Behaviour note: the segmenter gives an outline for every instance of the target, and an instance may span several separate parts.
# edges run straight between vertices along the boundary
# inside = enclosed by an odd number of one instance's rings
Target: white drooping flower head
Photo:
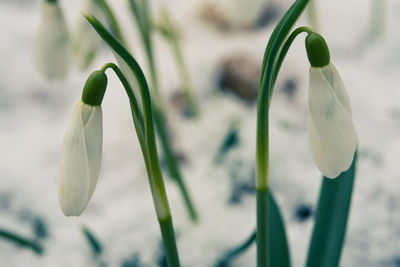
[[[345,171],[349,169],[352,163],[357,146],[358,140],[355,128],[353,123],[352,112],[349,98],[342,80],[334,65],[329,61],[329,57],[324,61],[317,60],[310,58],[310,52],[313,48],[308,48],[309,59],[312,65],[310,68],[309,79],[308,116],[308,125],[309,139],[313,160],[324,176],[331,178],[335,178]],[[318,57],[322,56],[319,53]]]
[[[57,1],[43,0],[41,19],[35,42],[35,59],[38,67],[45,77],[51,80],[64,78],[68,71],[70,63],[71,49],[70,38],[65,20],[61,9]]]
[[[78,216],[82,213],[93,194],[98,178],[100,170],[102,153],[102,111],[101,106],[90,106],[80,101],[75,108],[64,138],[61,155],[59,173],[59,200],[62,211],[67,216]]]
[[[76,105],[66,132],[63,143],[60,161],[58,187],[60,205],[63,212],[66,216],[78,216],[83,212],[92,196],[98,180],[101,165],[102,153],[102,141],[103,135],[101,102],[103,98],[107,82],[107,79],[104,73],[94,72],[89,78],[85,86],[81,101]]]

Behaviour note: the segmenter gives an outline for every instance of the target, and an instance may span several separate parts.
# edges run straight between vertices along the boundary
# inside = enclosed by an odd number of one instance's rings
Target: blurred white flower
[[[341,78],[335,67],[330,63],[323,67],[310,67],[309,84],[308,122],[309,138],[313,159],[322,174],[329,178],[335,178],[342,172],[347,170],[351,165],[357,145],[357,135],[353,123],[351,107],[349,99],[345,87]]]
[[[58,186],[60,207],[66,216],[79,216],[84,210],[92,196],[97,183],[101,165],[102,153],[102,110],[101,106],[91,106],[80,101],[76,106],[66,132],[63,143],[60,162]]]
[[[76,56],[79,67],[84,70],[88,67],[94,59],[98,51],[102,44],[102,40],[97,33],[91,26],[85,18],[80,17],[78,22],[76,34],[74,38],[74,52]],[[98,2],[94,0],[86,0],[84,4],[84,10],[89,13],[94,15],[98,18],[102,18],[102,13],[100,8]]]
[[[35,42],[35,58],[38,67],[45,77],[51,80],[56,79],[61,79],[65,77],[68,71],[71,53],[70,38],[62,11],[57,1],[53,2],[43,1],[41,19]]]

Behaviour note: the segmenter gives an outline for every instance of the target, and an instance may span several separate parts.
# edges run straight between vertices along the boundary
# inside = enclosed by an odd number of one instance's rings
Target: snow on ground
[[[160,235],[153,207],[142,157],[129,113],[129,106],[122,88],[113,74],[109,74],[109,85],[103,105],[104,123],[103,167],[96,191],[84,214],[78,218],[65,218],[58,207],[57,180],[59,151],[67,122],[89,72],[81,73],[75,66],[63,82],[46,82],[35,68],[32,58],[32,41],[39,19],[40,1],[2,0],[0,4],[0,59],[0,150],[0,226],[28,236],[34,236],[33,226],[39,217],[47,224],[49,235],[43,242],[45,252],[42,257],[0,239],[0,266],[98,266],[80,230],[81,225],[86,225],[101,241],[105,250],[103,260],[111,266],[122,266],[123,262],[138,255],[143,266],[156,266],[160,253]],[[233,96],[216,91],[217,70],[222,58],[240,52],[260,62],[272,26],[252,31],[223,33],[201,23],[195,14],[202,1],[171,0],[172,12],[177,18],[185,33],[184,53],[190,60],[189,69],[202,108],[202,117],[195,121],[184,119],[169,106],[168,114],[174,137],[174,144],[187,158],[181,169],[200,215],[200,222],[195,226],[188,220],[178,190],[170,180],[166,181],[183,266],[212,266],[223,253],[246,238],[255,227],[255,196],[247,193],[238,204],[229,203],[232,187],[232,177],[249,182],[254,162],[256,107],[245,103]],[[400,22],[400,2],[388,0],[386,32],[380,40],[371,41],[368,36],[369,18],[369,1],[320,1],[319,3],[321,31],[331,48],[331,57],[347,86],[352,102],[355,121],[358,129],[360,156],[348,230],[341,266],[400,266],[400,174],[398,166],[400,155],[400,75],[400,37],[398,33]],[[290,243],[293,266],[303,266],[313,224],[312,218],[301,222],[294,216],[300,205],[315,207],[321,181],[319,172],[312,161],[307,141],[306,114],[308,67],[303,40],[301,36],[289,53],[278,82],[271,113],[271,183],[285,219]],[[168,97],[180,85],[174,62],[166,44],[157,36],[157,55],[164,96]],[[228,154],[222,165],[214,165],[213,160],[232,120],[240,120],[240,145]],[[132,48],[141,62],[146,61],[130,15],[122,1],[109,1],[119,13]],[[62,1],[71,29],[79,15],[79,1]],[[289,77],[298,83],[295,98],[291,101],[279,90]],[[232,266],[255,266],[255,250],[254,246]],[[89,70],[94,70],[113,58],[106,47]],[[281,10],[286,9],[291,1],[276,1]],[[297,25],[305,25],[304,15]]]

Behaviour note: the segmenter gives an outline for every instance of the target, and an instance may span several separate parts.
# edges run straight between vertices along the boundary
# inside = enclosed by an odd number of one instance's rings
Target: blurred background
[[[34,58],[34,45],[41,15],[42,0],[0,0],[0,205],[0,228],[14,232],[43,246],[42,254],[28,246],[20,246],[0,238],[0,266],[164,266],[160,235],[150,193],[145,167],[130,114],[129,104],[122,86],[113,73],[108,71],[109,84],[103,104],[104,133],[102,170],[95,193],[83,215],[76,218],[65,217],[59,208],[57,192],[58,163],[63,136],[74,106],[79,101],[84,83],[89,74],[115,58],[103,42],[93,62],[83,71],[73,56],[66,78],[48,81],[36,66]],[[255,229],[254,159],[255,151],[256,103],[260,70],[265,47],[273,28],[292,2],[288,0],[173,0],[151,1],[153,19],[157,21],[160,14],[160,4],[164,5],[180,30],[181,50],[201,114],[196,119],[188,116],[186,102],[182,95],[182,84],[173,54],[166,39],[158,32],[153,33],[155,56],[171,139],[187,186],[199,215],[199,222],[194,225],[189,219],[179,191],[165,171],[166,185],[177,235],[177,241],[183,266],[214,266],[226,251],[244,241]],[[341,266],[400,266],[400,172],[398,166],[400,155],[400,34],[400,2],[395,0],[339,0],[335,1],[315,0],[315,13],[304,12],[296,26],[310,25],[324,36],[331,50],[331,60],[341,74],[351,99],[356,127],[359,135],[359,162],[345,244],[342,255]],[[293,267],[304,266],[322,176],[312,161],[308,143],[306,120],[309,65],[304,48],[304,36],[299,36],[290,50],[278,78],[271,108],[270,131],[270,183],[285,220]],[[130,50],[147,74],[148,66],[139,33],[126,0],[109,0]],[[82,21],[83,0],[59,1],[72,39]],[[234,261],[231,266],[255,266],[255,245]],[[96,237],[101,247],[99,254],[88,237]],[[377,2],[384,3],[383,17],[378,13]]]

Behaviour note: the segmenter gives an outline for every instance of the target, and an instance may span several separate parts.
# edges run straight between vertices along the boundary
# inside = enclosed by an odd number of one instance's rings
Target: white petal
[[[81,69],[85,70],[91,63],[102,44],[102,40],[97,33],[93,28],[88,22],[87,20],[82,17],[79,20],[76,32],[74,43],[74,51],[79,65]],[[102,17],[102,13],[97,4],[92,0],[86,0],[84,10],[100,19]]]
[[[336,70],[331,68],[331,63],[326,69],[310,67],[310,74],[309,104],[308,115],[309,141],[313,158],[317,166],[326,177],[333,178],[337,177],[340,173],[347,170],[351,165],[357,145],[357,136],[352,119],[350,102],[343,84]]]
[[[338,99],[351,116],[352,116],[351,106],[349,97],[347,93],[346,88],[340,76],[335,67],[332,63],[329,63],[328,65],[322,68],[323,76],[332,87],[333,90]]]
[[[35,58],[38,66],[47,79],[61,79],[65,77],[68,71],[71,52],[70,41],[69,35],[62,11],[61,10],[58,3],[49,3],[46,1],[42,1],[43,3],[41,19],[35,43]]]
[[[97,183],[100,171],[102,158],[102,144],[103,140],[102,115],[102,110],[101,106],[94,106],[94,107],[85,104],[86,107],[91,108],[90,112],[90,116],[88,117],[87,121],[84,125],[84,131],[86,143],[86,150],[88,159],[89,167],[89,173],[90,173],[88,197],[87,202],[91,199]],[[85,115],[85,111],[83,111],[83,118]]]
[[[60,162],[58,186],[59,190],[59,200],[62,211],[67,216],[79,216],[83,211],[88,201],[89,181],[89,165],[88,161],[85,141],[84,126],[82,119],[83,102],[79,102],[75,108],[71,119],[67,128],[62,147]]]

